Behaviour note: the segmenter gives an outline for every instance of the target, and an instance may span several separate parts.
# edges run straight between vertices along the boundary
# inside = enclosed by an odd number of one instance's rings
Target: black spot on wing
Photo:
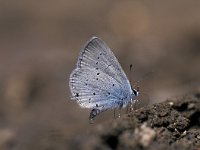
[[[76,93],[75,97],[79,97],[79,93]]]

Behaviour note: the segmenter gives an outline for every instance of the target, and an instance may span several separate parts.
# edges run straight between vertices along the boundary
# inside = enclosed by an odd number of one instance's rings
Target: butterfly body
[[[133,97],[138,95],[138,92],[136,90],[132,89],[130,83],[116,58],[108,46],[100,39],[96,37],[94,37],[89,40],[81,50],[76,67],[71,73],[70,78],[69,84],[72,96],[72,99],[74,99],[78,102],[81,107],[86,108],[91,108],[92,110],[90,114],[90,118],[93,118],[100,113],[108,109],[125,107],[132,101]]]

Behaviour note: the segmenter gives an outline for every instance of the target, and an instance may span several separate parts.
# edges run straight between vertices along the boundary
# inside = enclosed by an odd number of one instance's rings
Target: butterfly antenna
[[[130,68],[129,73],[129,79],[131,86],[132,90],[133,89],[132,84],[132,69],[133,65],[131,64],[130,65],[130,66],[129,70]],[[134,85],[137,87],[137,91],[139,91],[139,89],[138,85],[140,81],[139,79]]]
[[[131,77],[132,73],[132,64],[130,64],[129,71],[129,79],[131,86],[132,86],[131,82],[132,84],[132,75]]]

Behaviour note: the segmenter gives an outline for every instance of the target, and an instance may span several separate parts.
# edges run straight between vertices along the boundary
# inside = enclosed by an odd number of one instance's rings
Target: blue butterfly
[[[132,88],[128,79],[117,59],[113,53],[107,45],[100,39],[96,37],[92,37],[84,46],[81,50],[79,55],[78,60],[76,67],[72,72],[69,79],[69,85],[72,95],[72,99],[76,100],[80,106],[84,108],[88,108],[92,109],[91,113],[89,118],[92,119],[102,112],[109,109],[126,107],[128,104],[132,103],[134,97],[139,95],[139,91]]]

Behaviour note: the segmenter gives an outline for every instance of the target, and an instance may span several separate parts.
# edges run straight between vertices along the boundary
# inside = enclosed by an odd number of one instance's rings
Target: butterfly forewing
[[[119,81],[120,83],[125,84],[125,83],[130,84],[127,82],[129,82],[123,70],[118,62],[116,58],[108,46],[100,39],[96,37],[93,37],[88,41],[82,49],[80,53],[77,65],[78,68],[82,68],[86,67],[99,69],[103,71],[111,76],[115,79]]]
[[[132,90],[129,82],[125,74],[113,53],[105,43],[98,38],[94,37],[89,40],[81,51],[78,60],[77,64],[77,68],[74,70],[70,76],[70,83],[69,83],[72,94],[73,99],[76,99],[81,106],[87,108],[94,108],[98,107],[102,109],[106,109],[120,107],[124,104],[130,101]]]

